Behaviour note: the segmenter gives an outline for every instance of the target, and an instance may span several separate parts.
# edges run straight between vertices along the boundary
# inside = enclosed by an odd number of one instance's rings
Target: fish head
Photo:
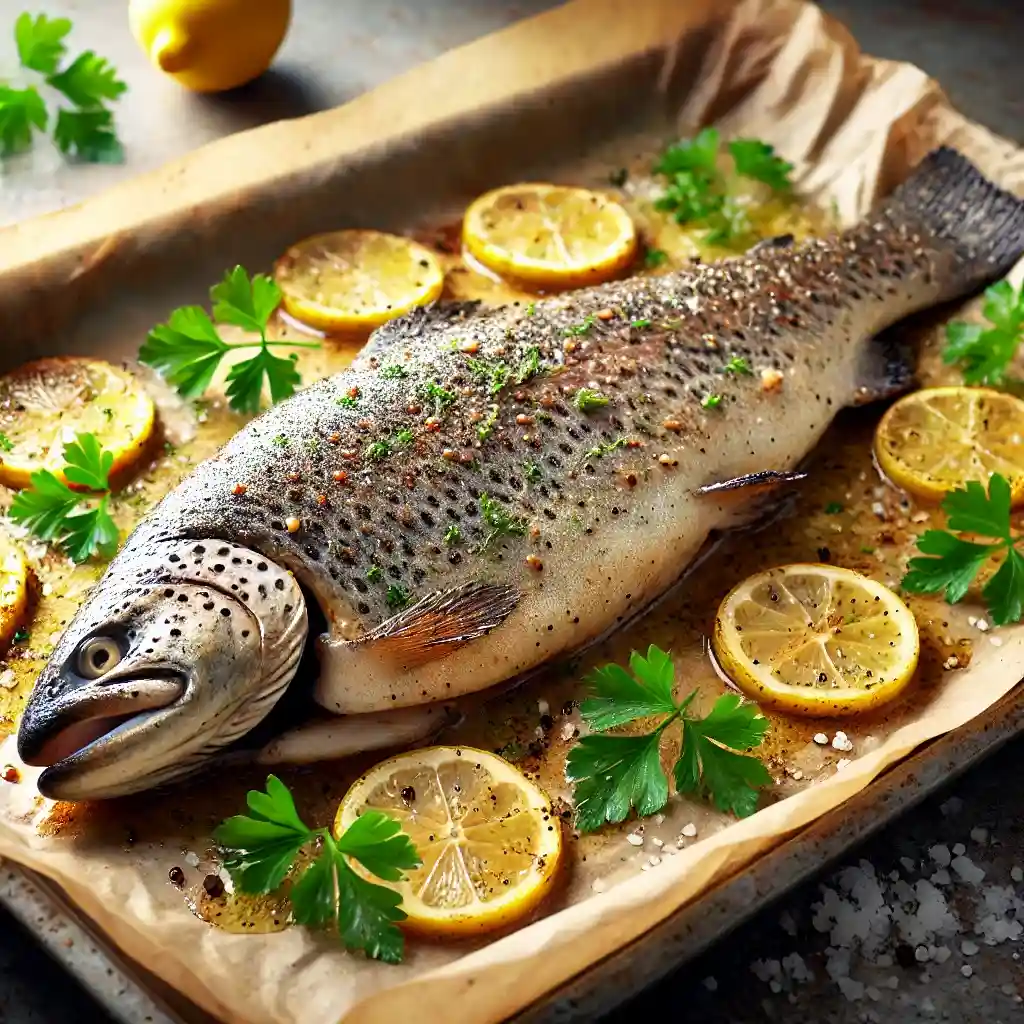
[[[114,797],[150,788],[194,773],[264,719],[294,674],[305,638],[305,610],[299,586],[281,569],[245,548],[215,542],[181,547],[180,541],[172,550],[149,551],[149,568],[122,553],[86,600],[58,642],[29,699],[18,732],[18,752],[24,763],[44,768],[37,785],[45,797],[76,801]]]

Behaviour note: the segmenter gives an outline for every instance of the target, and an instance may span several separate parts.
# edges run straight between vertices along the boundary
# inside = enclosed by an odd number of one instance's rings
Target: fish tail
[[[884,205],[885,211],[895,222],[904,222],[931,236],[941,249],[952,250],[952,267],[946,278],[940,299],[953,299],[1005,275],[1024,252],[1024,201],[989,181],[972,162],[954,149],[943,146],[931,152],[917,167],[909,178],[893,192]]]

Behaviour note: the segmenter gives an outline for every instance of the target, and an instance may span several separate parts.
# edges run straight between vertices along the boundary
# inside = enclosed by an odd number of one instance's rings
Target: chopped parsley
[[[581,337],[586,335],[597,322],[596,315],[590,314],[585,317],[579,324],[569,325],[562,330],[563,335],[569,337]]]
[[[462,536],[460,527],[456,524],[451,524],[446,531],[444,535],[444,541],[447,546],[454,546],[461,542]]]
[[[6,434],[7,433],[0,432],[0,449],[4,452],[9,452],[13,450],[14,444]]]
[[[390,443],[385,440],[379,440],[368,445],[364,453],[366,457],[374,461],[380,461],[392,454],[392,449]]]
[[[386,597],[386,602],[389,608],[400,609],[406,606],[410,601],[410,596],[407,590],[399,584],[392,584],[388,586]]]
[[[536,463],[528,461],[524,465],[523,469],[525,478],[528,482],[537,482],[541,477],[541,471],[540,466]]]
[[[536,302],[529,302],[525,308],[525,314],[528,316],[533,316],[536,311]]]
[[[371,582],[379,582],[383,577],[383,572],[379,566],[374,565],[367,570],[366,575],[367,580]]]
[[[405,446],[411,443],[414,437],[413,432],[407,428],[397,432],[394,439],[397,446]]]
[[[574,397],[573,401],[577,408],[585,414],[589,414],[598,410],[608,405],[610,400],[600,392],[593,389],[581,388]]]
[[[651,325],[652,321],[646,318],[642,318],[631,321],[630,327],[636,329],[642,329]]]
[[[391,364],[381,368],[380,373],[381,378],[392,380],[404,379],[409,376],[408,370],[403,366],[399,364]]]
[[[435,402],[435,414],[440,415],[450,407],[457,400],[457,396],[452,392],[442,387],[435,381],[432,380],[423,385],[423,391],[424,397]]]
[[[826,505],[824,511],[826,515],[836,515],[841,513],[844,511],[844,507],[842,503],[833,501]]]
[[[343,407],[353,409],[358,407],[358,399],[351,395],[345,394],[347,395],[342,396],[335,400],[335,404]]]
[[[720,407],[722,400],[722,396],[717,394],[712,393],[704,396],[701,400],[701,407],[705,409],[714,409]]]
[[[278,447],[287,447],[289,440],[287,436],[279,433],[272,438],[272,444]]]
[[[493,396],[499,392],[508,382],[511,372],[510,368],[503,361],[490,361],[482,359],[468,358],[467,365],[472,372],[487,382],[489,394]]]
[[[485,492],[480,495],[479,506],[483,520],[490,529],[489,533],[480,548],[486,548],[493,540],[503,536],[524,536],[527,531],[527,525],[524,519],[513,516],[499,502],[492,498]]]
[[[647,249],[644,256],[644,263],[647,268],[653,269],[658,267],[665,263],[668,259],[668,255],[664,250],[658,249]]]
[[[490,407],[487,418],[480,425],[477,430],[478,436],[481,440],[487,439],[493,431],[495,425],[499,414],[499,406],[495,404]]]
[[[753,371],[747,359],[740,356],[733,356],[723,368],[723,372],[730,374],[743,375],[752,375]]]
[[[599,445],[591,449],[587,453],[587,457],[600,458],[620,448],[626,447],[629,442],[627,438],[623,437],[610,442]]]
[[[539,372],[540,366],[540,353],[539,348],[535,346],[531,346],[527,351],[525,356],[517,372],[515,382],[518,384],[524,384]]]

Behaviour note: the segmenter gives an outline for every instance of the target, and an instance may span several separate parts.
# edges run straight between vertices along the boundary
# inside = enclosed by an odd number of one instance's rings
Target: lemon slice
[[[308,325],[328,333],[365,333],[417,306],[437,300],[443,288],[444,274],[438,261],[428,249],[406,238],[370,230],[343,230],[308,238],[291,247],[276,263],[275,278],[283,294],[283,304],[288,313]]]
[[[382,882],[400,892],[409,929],[435,935],[475,934],[501,927],[531,912],[552,888],[562,854],[561,826],[545,794],[504,759],[476,748],[435,746],[407,752],[377,765],[350,788],[339,809],[334,828],[338,835],[364,811],[372,808],[393,816],[411,838],[424,864],[401,882]]]
[[[846,569],[820,564],[792,564],[755,574],[736,586],[719,606],[712,645],[720,667],[741,690],[762,705],[802,715],[824,716],[863,712],[893,700],[911,680],[918,662],[919,644],[917,625],[912,613],[897,595],[872,579]]]
[[[21,552],[7,536],[0,531],[0,652],[6,651],[12,640],[16,631],[25,619],[29,601],[28,587],[29,573],[27,564]]]
[[[545,184],[518,184],[490,191],[473,202],[463,218],[463,243],[471,255],[494,273],[542,288],[566,289],[604,282],[622,271],[633,261],[637,243],[636,229],[626,209],[609,197],[589,190]]]
[[[63,479],[64,446],[80,433],[94,434],[103,448],[114,454],[112,474],[124,469],[142,455],[155,427],[155,404],[131,375],[101,360],[57,356],[27,363],[0,378],[0,483],[17,488],[29,486],[31,473],[47,468]]]
[[[987,485],[992,473],[1001,473],[1010,483],[1014,506],[1024,502],[1024,401],[1012,395],[988,389],[952,386],[924,389],[905,396],[889,408],[876,429],[874,447],[879,466],[890,480],[915,496],[937,500],[973,479]]]

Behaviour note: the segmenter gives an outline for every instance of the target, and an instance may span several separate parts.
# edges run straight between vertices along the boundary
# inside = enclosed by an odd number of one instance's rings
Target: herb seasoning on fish
[[[38,784],[48,796],[72,800],[113,797],[180,777],[248,744],[264,762],[318,760],[424,738],[446,722],[445,703],[512,678],[551,658],[583,646],[636,613],[671,586],[714,532],[749,520],[772,485],[792,486],[792,473],[842,407],[895,393],[909,384],[909,373],[873,335],[914,311],[961,296],[1004,274],[1024,250],[1024,203],[991,185],[961,155],[939,149],[866,221],[834,239],[759,245],[745,257],[487,312],[467,303],[419,310],[381,327],[350,370],[319,382],[260,415],[171,492],[136,528],[57,645],[28,702],[17,740],[24,761],[45,767]],[[314,700],[329,713],[266,735],[284,692],[311,684],[295,675],[313,622],[323,620]],[[289,436],[329,441],[279,446]]]

